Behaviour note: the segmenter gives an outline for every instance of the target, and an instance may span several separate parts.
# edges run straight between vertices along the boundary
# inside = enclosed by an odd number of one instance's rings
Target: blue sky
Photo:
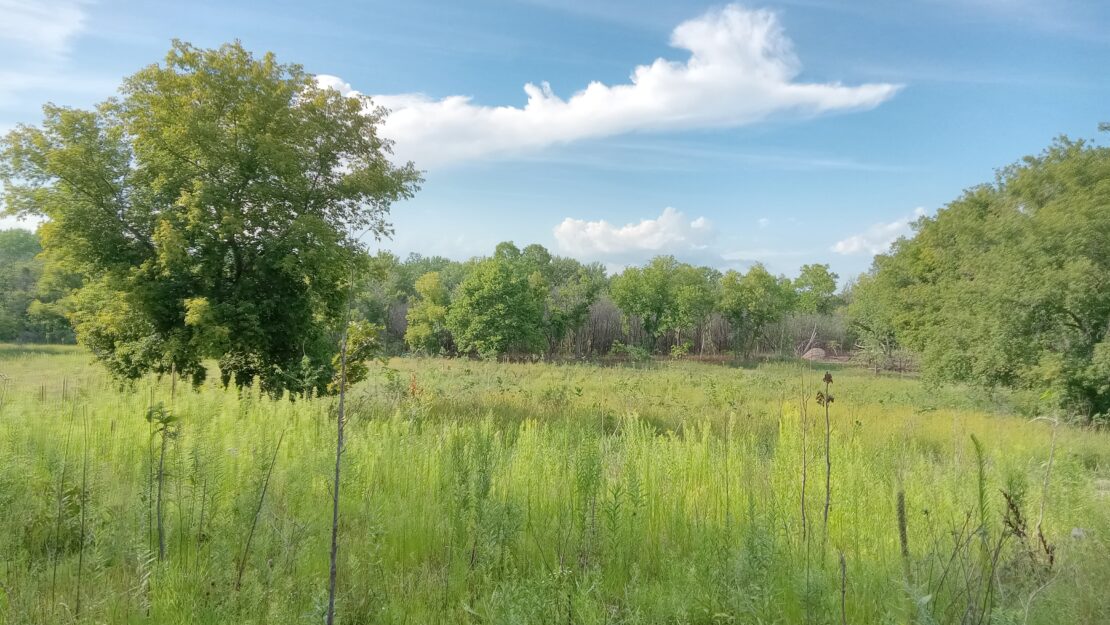
[[[1098,122],[1110,121],[1110,3],[1093,0],[802,0],[743,3],[517,0],[366,2],[110,2],[0,0],[0,130],[37,121],[43,101],[85,107],[112,94],[121,77],[162,58],[172,37],[211,47],[236,38],[256,52],[273,50],[282,61],[300,63],[327,84],[368,94],[394,111],[384,130],[396,143],[397,153],[426,171],[426,183],[416,198],[394,207],[396,236],[382,245],[403,255],[413,251],[459,258],[488,253],[500,240],[543,244],[553,251],[617,267],[663,253],[725,269],[762,261],[775,272],[793,273],[804,262],[827,262],[845,278],[860,272],[917,215],[931,213],[974,184],[991,180],[997,168],[1040,150],[1058,134],[1096,138]]]

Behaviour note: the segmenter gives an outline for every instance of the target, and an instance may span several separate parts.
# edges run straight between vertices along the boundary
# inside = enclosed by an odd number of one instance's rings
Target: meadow
[[[1110,599],[1110,433],[1038,420],[1029,398],[952,386],[930,388],[917,379],[834,366],[826,388],[823,365],[772,363],[750,367],[668,360],[640,367],[582,364],[513,364],[455,359],[396,359],[371,366],[371,379],[352,390],[343,465],[337,615],[341,623],[853,623],[1109,623]],[[169,376],[119,388],[77,348],[0,346],[0,623],[320,623],[326,610],[336,398],[274,399],[254,389],[223,389],[213,376],[197,390]]]

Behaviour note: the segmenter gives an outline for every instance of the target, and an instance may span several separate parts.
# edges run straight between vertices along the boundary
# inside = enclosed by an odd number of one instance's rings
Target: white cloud
[[[334,89],[344,96],[353,95],[360,95],[360,92],[354,90],[351,85],[340,78],[336,76],[324,74],[315,75],[316,84],[322,88],[329,88]]]
[[[36,56],[56,57],[65,55],[68,51],[71,40],[84,29],[86,21],[83,2],[78,0],[0,0],[0,14],[3,18],[0,22],[0,42],[8,46],[25,50],[30,54]]]
[[[752,10],[733,4],[679,24],[672,32],[670,45],[692,53],[686,61],[659,60],[634,68],[629,83],[610,86],[595,81],[566,100],[556,95],[547,83],[524,85],[527,101],[523,107],[477,105],[468,96],[456,95],[437,100],[421,94],[374,95],[374,101],[392,110],[383,127],[383,135],[396,141],[395,149],[400,159],[412,159],[422,168],[488,156],[512,154],[580,140],[641,131],[662,131],[747,125],[781,115],[808,117],[830,112],[871,109],[893,96],[900,86],[883,83],[846,86],[838,82],[814,83],[795,81],[802,69],[775,13],[765,10]],[[355,93],[349,84],[334,76],[320,75],[318,81],[346,93]]]
[[[703,216],[689,221],[681,211],[667,206],[658,218],[617,226],[604,220],[592,221],[568,218],[555,227],[554,235],[561,252],[583,259],[617,261],[639,261],[658,254],[669,254],[703,256],[709,249],[709,244],[715,236],[714,227]]]
[[[876,223],[869,227],[866,231],[838,241],[831,247],[831,251],[845,255],[850,255],[862,253],[879,254],[887,251],[896,240],[911,233],[911,224],[926,213],[925,208],[919,207],[910,215],[888,223]]]
[[[757,221],[759,228],[763,229],[767,227],[770,223],[770,219],[765,217],[760,217]]]

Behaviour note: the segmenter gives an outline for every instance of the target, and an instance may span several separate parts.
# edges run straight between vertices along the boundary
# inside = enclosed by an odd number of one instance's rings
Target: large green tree
[[[356,234],[381,236],[389,231],[386,216],[392,202],[412,195],[420,179],[412,165],[396,166],[389,161],[390,145],[376,131],[386,113],[362,96],[348,97],[321,87],[299,66],[278,63],[271,53],[257,59],[238,43],[207,50],[176,41],[162,64],[149,66],[124,80],[119,96],[86,111],[47,105],[41,127],[19,126],[0,144],[0,174],[7,213],[48,217],[40,232],[48,259],[82,275],[86,284],[73,299],[72,317],[80,340],[116,377],[128,378],[174,370],[199,382],[204,376],[203,358],[218,358],[223,380],[243,384],[258,376],[267,390],[325,388],[354,263],[365,255],[356,247]],[[294,371],[319,371],[310,381]]]
[[[761,333],[766,326],[783,318],[790,311],[794,298],[794,292],[789,279],[772,275],[762,264],[756,263],[745,273],[732,270],[725,273],[721,280],[720,311],[731,323],[735,348],[742,353],[750,353]]]
[[[426,354],[439,354],[450,348],[450,334],[447,328],[447,315],[449,299],[449,293],[438,272],[429,272],[416,280],[415,287],[417,296],[410,304],[407,313],[407,327],[404,338],[411,349]]]
[[[682,332],[692,328],[702,321],[712,310],[715,304],[717,275],[712,269],[697,267],[677,261],[673,256],[656,256],[643,267],[630,267],[612,279],[610,290],[612,298],[627,318],[638,317],[650,349],[654,349],[657,339],[670,332]]]
[[[606,284],[604,268],[598,263],[585,265],[575,259],[551,255],[542,245],[532,244],[522,249],[519,260],[522,271],[526,273],[534,283],[540,284],[545,289],[543,323],[548,352],[553,353],[568,334],[583,325],[588,318],[590,308]]]
[[[931,217],[918,221],[915,236],[897,241],[891,253],[877,257],[867,287],[857,298],[879,298],[874,317],[890,323],[901,343],[920,354],[925,373],[934,379],[968,381],[988,386],[1005,385],[1051,390],[1069,410],[1091,419],[1110,416],[1110,148],[1061,138],[1043,153],[1002,170],[993,184],[975,187]]]
[[[836,293],[838,275],[830,270],[829,265],[825,264],[807,264],[800,267],[799,276],[793,280],[792,286],[796,294],[795,308],[797,312],[816,314],[829,314],[839,302]]]
[[[494,255],[477,263],[454,292],[447,318],[447,325],[460,353],[492,358],[508,354],[530,355],[542,352],[546,346],[544,315],[544,304],[547,294],[547,285],[538,273],[531,271],[520,250],[513,243],[505,242],[498,245]]]

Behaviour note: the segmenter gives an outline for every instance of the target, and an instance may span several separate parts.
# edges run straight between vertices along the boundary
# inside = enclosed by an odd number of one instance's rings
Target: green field
[[[403,359],[372,369],[371,381],[354,390],[343,465],[337,617],[341,623],[1109,623],[1110,611],[1110,433],[1059,426],[1018,415],[1020,398],[953,387],[930,389],[913,378],[879,377],[860,369],[835,368],[830,412],[831,492],[827,529],[823,520],[826,478],[825,409],[816,403],[823,367],[772,363],[749,368],[675,361],[643,368]],[[120,390],[78,349],[6,346],[0,357],[0,623],[321,623],[326,606],[336,399],[289,400],[206,385],[196,390],[165,377]],[[159,402],[176,420],[163,438],[145,418]],[[158,501],[163,525],[164,558],[159,559]]]

